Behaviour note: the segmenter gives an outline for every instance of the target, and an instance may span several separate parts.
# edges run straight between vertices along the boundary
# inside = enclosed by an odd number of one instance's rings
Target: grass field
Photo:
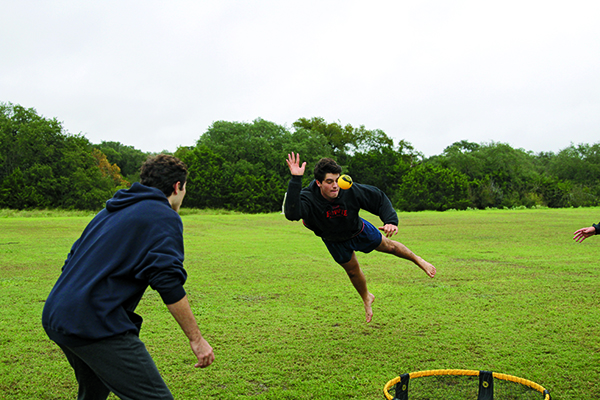
[[[549,389],[554,399],[588,400],[600,398],[600,238],[593,237],[578,245],[572,239],[572,232],[600,220],[600,208],[579,209],[493,210],[479,211],[400,213],[400,231],[397,239],[438,267],[438,275],[432,280],[410,263],[377,252],[358,255],[375,299],[373,323],[365,324],[363,305],[341,267],[334,263],[319,239],[297,222],[289,222],[280,214],[247,215],[243,214],[182,213],[185,228],[186,264],[189,276],[186,288],[203,333],[215,350],[216,362],[204,370],[193,369],[194,359],[184,336],[155,292],[148,290],[137,311],[146,319],[141,335],[176,399],[384,399],[382,389],[386,382],[405,372],[447,368],[488,370],[527,378]],[[76,385],[73,373],[58,347],[48,340],[39,322],[44,301],[57,278],[66,254],[92,216],[85,214],[0,213],[0,399],[75,399]],[[379,225],[378,218],[365,214],[366,218]]]

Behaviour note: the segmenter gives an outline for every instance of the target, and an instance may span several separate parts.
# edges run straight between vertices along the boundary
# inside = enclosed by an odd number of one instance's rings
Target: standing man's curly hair
[[[185,164],[180,160],[173,156],[165,154],[160,154],[154,157],[149,157],[142,166],[140,172],[140,183],[146,186],[159,188],[168,198],[174,190],[173,185],[179,181],[181,190],[186,181],[188,172]]]
[[[334,159],[328,158],[321,158],[317,163],[314,169],[314,178],[321,183],[324,179],[326,174],[329,173],[337,174],[341,174],[342,170],[341,166],[338,165]]]

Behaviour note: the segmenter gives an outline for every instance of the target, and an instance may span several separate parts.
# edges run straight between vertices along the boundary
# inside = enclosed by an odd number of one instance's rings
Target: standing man
[[[134,183],[130,189],[118,191],[106,204],[106,208],[95,216],[72,247],[61,273],[44,306],[42,324],[48,335],[64,352],[75,373],[79,385],[78,400],[106,399],[111,391],[123,399],[174,399],[139,336],[142,320],[134,311],[148,286],[157,291],[186,336],[197,359],[196,367],[205,368],[214,361],[213,349],[203,337],[192,312],[183,286],[187,276],[184,266],[183,224],[178,212],[186,192],[187,167],[174,156],[162,154],[147,160],[141,168],[140,183]]]
[[[365,277],[359,265],[355,251],[368,253],[374,250],[391,254],[413,262],[432,278],[436,275],[436,268],[415,254],[402,244],[389,238],[398,232],[398,217],[388,197],[379,189],[373,186],[354,183],[348,190],[340,191],[337,180],[343,169],[331,158],[322,158],[314,168],[314,179],[307,188],[302,189],[302,177],[305,171],[306,162],[300,163],[300,155],[292,152],[286,160],[292,176],[289,184],[284,207],[286,218],[293,221],[302,219],[305,226],[322,239],[335,261],[344,268],[355,288],[363,300],[367,324],[373,317],[372,304],[375,296],[368,291]],[[360,209],[366,210],[380,217],[384,225],[378,229],[385,233],[385,237],[370,223],[359,216]]]

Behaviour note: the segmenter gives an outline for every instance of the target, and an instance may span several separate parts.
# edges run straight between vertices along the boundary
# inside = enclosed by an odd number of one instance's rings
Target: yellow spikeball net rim
[[[409,373],[410,379],[423,377],[447,375],[470,376],[479,376],[480,371],[476,370],[446,369],[442,369],[438,370],[433,370],[421,371]],[[493,372],[493,378],[518,383],[529,387],[543,394],[546,393],[544,400],[550,400],[550,396],[545,388],[538,384],[532,381],[514,376],[510,375]],[[389,393],[389,389],[397,383],[401,381],[401,377],[399,376],[387,382],[384,388],[384,395],[389,400],[393,400],[393,396]]]

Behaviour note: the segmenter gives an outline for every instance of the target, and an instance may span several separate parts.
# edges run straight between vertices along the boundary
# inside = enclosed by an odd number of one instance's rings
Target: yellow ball
[[[348,175],[341,175],[338,179],[338,186],[342,189],[346,190],[350,188],[351,187],[353,183],[352,178]]]

